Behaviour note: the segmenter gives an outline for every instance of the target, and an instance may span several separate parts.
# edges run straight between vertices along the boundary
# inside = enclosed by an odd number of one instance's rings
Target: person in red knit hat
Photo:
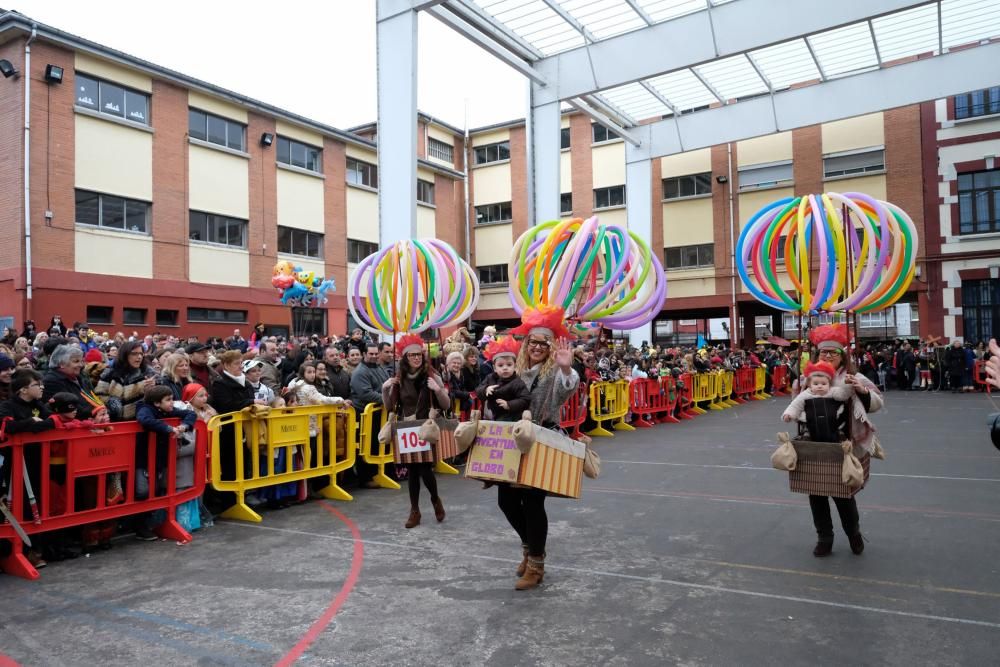
[[[805,369],[806,381],[806,388],[795,396],[782,415],[784,422],[805,421],[809,439],[818,442],[840,442],[846,438],[846,402],[854,396],[853,385],[832,386],[836,371],[830,363],[823,361],[808,364]]]

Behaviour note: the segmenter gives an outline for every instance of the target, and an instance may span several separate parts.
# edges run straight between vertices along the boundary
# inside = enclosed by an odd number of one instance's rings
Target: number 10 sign
[[[421,439],[418,436],[419,427],[397,428],[397,453],[401,455],[418,453],[431,450],[431,444]]]

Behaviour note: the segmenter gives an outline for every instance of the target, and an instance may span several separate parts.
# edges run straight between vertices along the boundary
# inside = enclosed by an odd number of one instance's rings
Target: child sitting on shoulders
[[[485,352],[486,358],[491,361],[494,369],[478,387],[475,392],[486,409],[485,417],[498,421],[516,421],[521,419],[523,412],[530,407],[530,392],[528,388],[515,372],[516,357],[520,346],[512,336],[505,336],[487,345]]]
[[[783,413],[782,418],[784,422],[803,421],[810,440],[817,442],[840,442],[844,439],[849,415],[845,403],[855,395],[852,385],[835,386],[833,382],[836,372],[832,365],[823,361],[806,365],[806,388],[797,395]]]

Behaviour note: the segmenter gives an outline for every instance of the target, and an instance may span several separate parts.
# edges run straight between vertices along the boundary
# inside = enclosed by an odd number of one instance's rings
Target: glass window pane
[[[144,124],[148,124],[148,97],[142,94],[130,91],[125,91],[125,99],[126,117],[130,120]]]
[[[993,191],[993,220],[992,222],[994,230],[1000,228],[1000,189]]]
[[[485,147],[477,147],[474,152],[475,154],[475,160],[476,164],[481,164],[486,162],[487,158],[487,153]]]
[[[307,237],[308,244],[307,251],[308,256],[318,258],[322,256],[321,248],[323,237],[317,234],[308,234]]]
[[[307,148],[307,155],[305,164],[306,168],[317,172],[321,172],[320,150],[313,148]]]
[[[498,160],[506,160],[510,159],[510,153],[509,142],[504,142],[498,145],[498,153]]]
[[[235,150],[244,151],[244,128],[241,124],[228,121],[227,124],[227,146]]]
[[[284,227],[278,227],[278,252],[287,253],[291,252],[291,232],[290,228]]]
[[[125,116],[125,92],[123,88],[104,82],[99,82],[101,111],[106,113],[124,118]]]
[[[292,243],[293,253],[299,255],[306,255],[306,247],[305,232],[298,230],[294,230],[292,234]]]
[[[75,221],[82,224],[99,225],[99,195],[93,193],[77,190],[75,195],[76,203]]]
[[[306,146],[297,142],[290,142],[291,156],[291,165],[306,168]]]
[[[673,178],[663,180],[663,189],[664,187],[663,199],[669,199],[679,197],[679,188],[678,179]]]
[[[959,174],[958,177],[958,184],[959,190],[968,190],[972,188],[972,174]]]
[[[698,249],[699,265],[702,266],[712,266],[714,263],[714,247],[712,244],[700,245]]]
[[[136,201],[126,201],[126,229],[135,232],[146,232],[148,204]]]
[[[290,143],[288,139],[281,137],[277,137],[277,161],[282,163],[289,164],[290,162]]]
[[[711,193],[711,174],[709,173],[695,175],[695,194],[706,194]]]
[[[690,176],[686,176],[679,179],[679,193],[681,197],[689,196],[693,196],[695,193],[694,178]]]
[[[610,205],[615,206],[621,206],[625,204],[625,190],[624,186],[619,186],[611,189]]]
[[[973,187],[977,189],[989,187],[990,179],[990,172],[979,172],[974,174],[973,175]]]
[[[562,149],[570,148],[570,135],[570,128],[561,128],[560,141]]]
[[[202,212],[190,211],[189,232],[189,239],[197,241],[207,241],[207,232],[206,215]]]
[[[955,97],[955,109],[956,119],[963,119],[969,116],[968,96],[963,94]]]
[[[124,229],[125,225],[125,214],[124,216],[125,203],[124,199],[105,195],[102,198],[102,226],[117,229]]]
[[[189,136],[196,139],[202,140],[206,140],[206,125],[207,121],[204,113],[194,109],[189,109]]]
[[[207,141],[225,146],[226,144],[226,121],[216,116],[207,116]]]
[[[1000,113],[1000,87],[994,87],[989,89],[989,106],[988,113],[992,114],[995,113]]]
[[[985,91],[979,90],[971,93],[971,115],[981,115],[984,113]]]
[[[681,248],[681,252],[682,266],[685,268],[694,267],[698,265],[698,246],[686,246]]]
[[[77,73],[75,77],[76,89],[76,105],[94,110],[98,109],[99,96],[97,80]]]
[[[991,224],[989,193],[981,191],[975,192],[976,226],[976,232],[985,232],[990,230]]]

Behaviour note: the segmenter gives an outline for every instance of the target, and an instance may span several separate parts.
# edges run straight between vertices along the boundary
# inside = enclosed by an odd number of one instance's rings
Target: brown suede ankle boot
[[[410,512],[409,516],[405,524],[405,528],[410,529],[420,524],[421,518],[421,514],[418,508],[412,508]]]
[[[440,497],[432,499],[432,504],[434,511],[435,517],[438,522],[442,522],[445,518],[446,514]]]
[[[521,562],[518,567],[515,574],[519,577],[523,577],[526,571],[528,560],[528,549],[527,545],[522,545],[523,556]]]
[[[534,589],[542,582],[544,575],[544,565],[545,555],[537,558],[530,556],[527,559],[526,571],[522,577],[515,583],[515,589],[520,591]]]

